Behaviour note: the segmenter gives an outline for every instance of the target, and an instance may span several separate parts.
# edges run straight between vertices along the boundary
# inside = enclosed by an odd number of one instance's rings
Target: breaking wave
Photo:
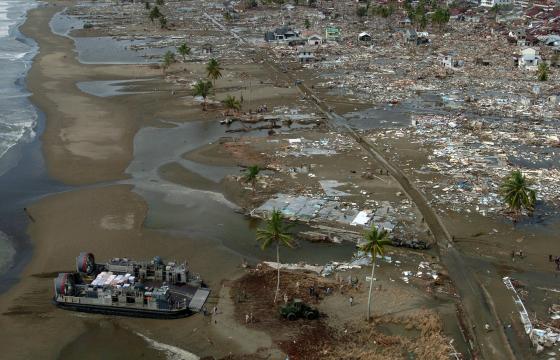
[[[170,345],[159,342],[152,339],[138,332],[135,333],[145,340],[149,345],[151,347],[155,349],[166,353],[167,359],[172,360],[199,360],[200,358],[194,354],[180,348]]]

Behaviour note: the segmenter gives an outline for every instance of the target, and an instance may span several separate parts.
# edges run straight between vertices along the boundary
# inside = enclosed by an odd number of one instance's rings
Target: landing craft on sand
[[[156,256],[150,261],[135,261],[125,258],[115,258],[104,264],[96,264],[92,253],[81,253],[76,259],[77,272],[71,273],[60,273],[54,281],[54,289],[55,293],[53,301],[56,305],[64,309],[86,312],[116,315],[157,318],[175,318],[184,317],[200,311],[204,305],[210,293],[199,276],[189,271],[186,262],[180,263],[171,262],[165,263],[161,258]]]

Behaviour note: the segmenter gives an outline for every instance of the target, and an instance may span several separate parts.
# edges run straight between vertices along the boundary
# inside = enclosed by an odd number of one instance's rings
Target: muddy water
[[[155,79],[131,79],[129,80],[106,80],[78,82],[76,85],[82,92],[99,97],[108,97],[122,95],[141,94],[148,93],[145,91],[134,91],[134,84],[153,80]]]
[[[229,201],[220,193],[195,189],[165,181],[159,173],[161,167],[170,163],[177,163],[187,170],[209,181],[218,182],[227,174],[238,174],[240,169],[236,167],[211,166],[183,159],[183,154],[215,141],[225,135],[225,128],[214,121],[194,121],[167,128],[145,128],[139,131],[134,141],[134,158],[127,171],[132,177],[131,183],[135,186],[134,190],[148,202],[149,210],[145,224],[148,228],[164,230],[187,235],[195,243],[211,243],[233,255],[255,262],[264,259],[272,260],[275,256],[273,249],[262,251],[255,240],[255,224],[237,212],[237,206]],[[332,260],[349,260],[355,248],[352,244],[333,245],[302,242],[296,249],[282,249],[282,262],[304,261],[315,264],[323,264]]]

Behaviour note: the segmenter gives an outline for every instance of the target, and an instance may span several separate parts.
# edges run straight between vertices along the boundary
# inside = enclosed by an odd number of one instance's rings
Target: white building
[[[513,0],[481,0],[480,2],[480,6],[485,7],[492,7],[496,5],[502,6],[511,5],[513,4]]]
[[[315,57],[314,50],[309,47],[305,46],[298,49],[298,59],[300,63],[309,63],[315,61]]]
[[[539,56],[538,51],[532,48],[528,48],[521,50],[520,55],[518,58],[518,65],[520,68],[531,69],[536,69],[541,62],[542,62],[542,58]]]
[[[307,39],[308,46],[309,45],[313,46],[320,45],[322,42],[322,38],[320,35],[316,34],[311,34]]]

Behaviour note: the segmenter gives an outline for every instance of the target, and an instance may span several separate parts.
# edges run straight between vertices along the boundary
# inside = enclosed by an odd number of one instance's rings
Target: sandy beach
[[[49,175],[66,184],[76,186],[71,191],[46,197],[28,209],[36,221],[28,228],[33,244],[33,257],[21,276],[21,281],[0,297],[0,328],[11,330],[3,333],[3,359],[58,358],[63,348],[86,331],[100,330],[95,321],[76,314],[58,310],[49,302],[52,295],[52,277],[58,271],[73,270],[75,256],[84,249],[94,247],[99,258],[109,258],[118,253],[125,253],[138,258],[149,258],[156,253],[166,257],[192,252],[188,239],[164,237],[160,234],[143,230],[142,226],[147,210],[145,202],[126,185],[115,185],[86,187],[93,184],[115,182],[126,177],[124,172],[132,156],[132,143],[134,135],[141,126],[148,124],[160,108],[165,108],[165,117],[177,116],[181,110],[181,102],[176,98],[170,97],[168,92],[118,100],[104,99],[85,94],[76,87],[76,81],[148,78],[161,76],[161,70],[151,69],[147,66],[109,66],[81,65],[75,58],[72,40],[52,34],[49,28],[49,21],[54,14],[64,8],[67,3],[57,2],[31,11],[21,31],[38,41],[40,53],[35,60],[27,81],[29,90],[33,92],[32,101],[46,114],[47,122],[43,138],[43,147]],[[207,343],[206,318],[193,318],[170,323],[130,319],[116,320],[121,328],[131,326],[147,334],[158,333],[169,342],[187,347],[185,341],[204,353],[196,344]],[[223,346],[214,347],[223,355],[237,348],[237,344],[227,341]],[[201,331],[188,337],[173,335],[186,326]],[[223,266],[234,270],[239,262],[235,259]],[[91,355],[98,359],[112,350],[106,349]],[[200,265],[205,260],[193,258],[193,266]],[[211,250],[199,245],[197,251],[203,253]],[[132,334],[132,342],[145,343]],[[207,279],[212,284],[218,277]],[[143,355],[154,354],[147,349]]]

